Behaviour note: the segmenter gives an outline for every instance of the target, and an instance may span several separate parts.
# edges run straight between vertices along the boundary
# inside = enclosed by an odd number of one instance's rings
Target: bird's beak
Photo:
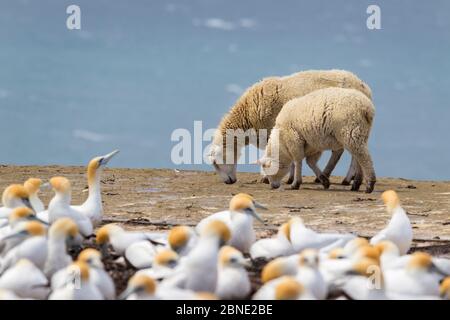
[[[22,199],[22,200],[26,207],[27,207],[33,211],[34,213],[34,208],[33,208],[31,203],[29,199],[30,198],[26,198]]]
[[[255,207],[256,208],[266,210],[267,210],[269,209],[265,206],[257,202],[253,201],[253,203]]]
[[[250,260],[249,259],[245,259],[245,258],[241,260],[239,261],[241,262],[239,262],[241,266],[246,267],[248,268],[252,266],[252,264]]]
[[[126,290],[119,295],[118,299],[121,300],[125,300],[132,294],[136,292],[136,289],[134,288],[126,288]]]
[[[48,226],[49,224],[49,223],[41,219],[35,215],[34,215],[30,217],[30,220],[36,221]]]
[[[48,182],[44,183],[43,183],[40,188],[40,189],[44,191],[48,191],[52,189],[51,184]]]
[[[24,230],[13,234],[11,234],[9,235],[4,237],[1,239],[2,241],[6,240],[11,239],[22,237],[28,235],[28,233]]]
[[[119,153],[119,150],[114,150],[114,151],[106,155],[102,156],[100,161],[100,165],[107,165],[107,164],[115,155]]]
[[[251,215],[263,224],[264,224],[264,220],[256,213],[256,211],[250,208],[246,209],[244,211]]]

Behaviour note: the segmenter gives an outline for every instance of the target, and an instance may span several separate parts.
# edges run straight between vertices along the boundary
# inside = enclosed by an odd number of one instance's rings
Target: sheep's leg
[[[341,184],[344,185],[350,185],[355,176],[358,164],[354,157],[352,157],[351,164],[349,168],[346,176],[342,182]]]
[[[306,157],[306,161],[308,165],[313,171],[320,181],[326,190],[329,188],[330,184],[328,177],[321,171],[317,165],[318,160],[321,156],[321,152],[319,152]]]
[[[299,189],[301,184],[302,184],[302,160],[295,159],[293,163],[295,167],[294,174],[294,179],[291,185],[291,189],[296,190],[298,190]]]
[[[356,162],[356,167],[354,171],[355,173],[353,177],[353,181],[351,189],[353,191],[359,191],[361,185],[363,180],[363,174],[361,166],[357,163]]]
[[[330,158],[324,170],[323,169],[323,174],[328,178],[330,177],[332,172],[335,168],[342,155],[344,151],[343,147],[342,149],[336,150],[332,150],[332,153]]]
[[[376,182],[376,177],[375,172],[373,167],[373,163],[367,147],[359,148],[352,153],[359,165],[355,178],[354,185],[356,181],[356,185],[358,189],[361,182],[356,180],[361,180],[362,177],[358,177],[358,173],[360,176],[361,170],[364,177],[366,184],[366,188],[365,192],[370,193],[374,190],[374,186]],[[352,186],[352,190],[354,189]]]
[[[289,176],[287,181],[285,182],[288,184],[292,184],[294,180],[295,168],[295,164],[293,163],[295,162],[291,163],[290,168]]]

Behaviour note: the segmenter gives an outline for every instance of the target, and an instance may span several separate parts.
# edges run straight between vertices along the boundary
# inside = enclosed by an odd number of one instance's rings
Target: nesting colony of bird
[[[140,232],[127,230],[116,224],[102,224],[101,171],[118,151],[89,161],[87,172],[89,195],[82,205],[72,205],[71,183],[66,177],[53,177],[46,183],[32,177],[24,183],[10,185],[3,192],[0,214],[0,299],[110,299],[261,299],[265,300],[344,299],[450,299],[450,260],[419,251],[409,254],[413,238],[412,226],[396,192],[389,189],[382,194],[382,199],[391,218],[386,227],[369,240],[350,233],[320,233],[309,228],[298,215],[293,217],[280,226],[274,238],[257,239],[253,224],[264,223],[257,211],[267,209],[249,194],[239,193],[231,197],[228,210],[210,214],[194,227],[179,225],[167,231]],[[222,135],[226,129],[279,129],[282,137],[276,142],[271,137],[258,147],[266,147],[266,154],[259,162],[266,176],[262,179],[276,189],[281,186],[280,180],[289,173],[288,183],[297,190],[301,183],[301,163],[304,158],[325,188],[329,187],[328,178],[345,148],[353,155],[352,164],[343,184],[353,183],[352,190],[358,190],[365,177],[366,192],[372,192],[375,184],[375,175],[367,144],[374,115],[371,90],[363,81],[345,70],[301,72],[290,76],[267,78],[248,89],[219,125],[210,154],[214,167],[225,183],[234,183],[236,179],[236,164],[221,162],[229,151],[239,153],[240,145],[226,146]],[[329,149],[333,151],[331,160],[323,172],[316,166],[322,151]],[[46,209],[38,195],[42,188],[52,188],[54,195]],[[280,156],[276,161],[271,150],[275,143],[279,144]],[[281,169],[276,173],[267,173],[275,160]],[[113,266],[120,266],[127,273],[114,274]],[[127,282],[124,288],[117,284]]]

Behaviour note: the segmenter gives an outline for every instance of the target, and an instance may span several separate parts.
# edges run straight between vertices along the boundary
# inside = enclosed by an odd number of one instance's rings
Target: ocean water
[[[121,153],[110,165],[126,167],[161,167],[212,170],[206,165],[174,165],[171,159],[171,150],[176,143],[171,141],[171,133],[178,128],[193,130],[194,120],[203,120],[203,128],[214,128],[244,89],[263,77],[288,74],[302,70],[340,68],[354,72],[371,86],[377,111],[370,146],[378,176],[450,180],[449,122],[450,116],[450,1],[436,0],[429,2],[401,0],[375,1],[381,8],[381,30],[369,30],[366,26],[366,9],[373,1],[350,0],[286,1],[253,0],[243,1],[217,0],[140,1],[72,0],[0,0],[0,164],[84,164],[93,156],[119,148]],[[81,30],[67,30],[66,25],[66,7],[75,3],[81,7]],[[336,174],[345,174],[349,161],[348,155],[339,162]],[[243,170],[257,170],[251,166],[245,166]]]

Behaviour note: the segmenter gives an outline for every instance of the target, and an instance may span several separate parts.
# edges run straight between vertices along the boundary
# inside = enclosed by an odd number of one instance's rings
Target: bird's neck
[[[86,202],[96,203],[100,203],[101,205],[101,193],[100,180],[102,168],[99,168],[88,173],[88,184],[89,194],[87,199]]]

